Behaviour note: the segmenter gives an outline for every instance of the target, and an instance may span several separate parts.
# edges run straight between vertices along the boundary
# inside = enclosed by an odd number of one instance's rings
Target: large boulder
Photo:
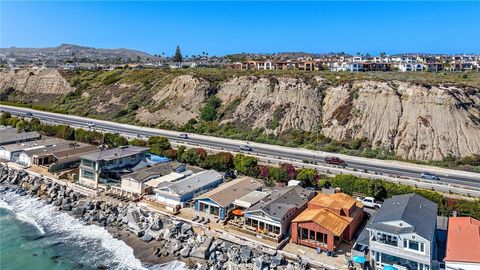
[[[190,246],[186,245],[180,250],[180,256],[184,257],[188,257],[190,253],[191,249]]]
[[[201,259],[206,259],[209,251],[210,246],[213,240],[211,239],[213,238],[206,238],[205,241],[204,241],[198,246],[193,247],[190,256],[193,257]]]
[[[80,218],[84,215],[86,211],[85,208],[81,207],[77,207],[75,212],[74,215],[76,218]]]
[[[252,251],[250,247],[246,246],[242,246],[240,249],[240,258],[242,263],[249,263],[251,261],[251,257]]]
[[[277,253],[274,257],[273,256],[270,264],[270,267],[274,268],[276,267],[284,264],[285,260],[283,256],[281,254]]]
[[[128,229],[134,233],[138,236],[143,235],[144,231],[144,228],[141,221],[140,214],[137,210],[129,210],[127,213],[126,218],[127,216],[127,223]]]
[[[153,240],[154,239],[153,236],[147,233],[145,233],[142,237],[141,239],[145,242],[149,242]]]
[[[192,231],[192,225],[189,223],[184,223],[181,225],[180,232],[180,233],[184,235],[185,233],[186,235],[188,231]]]

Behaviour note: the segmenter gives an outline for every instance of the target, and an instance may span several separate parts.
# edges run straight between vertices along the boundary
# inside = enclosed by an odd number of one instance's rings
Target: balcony
[[[389,237],[375,237],[375,236],[371,238],[371,241],[377,242],[383,244],[395,247],[398,247],[398,240],[397,238]]]

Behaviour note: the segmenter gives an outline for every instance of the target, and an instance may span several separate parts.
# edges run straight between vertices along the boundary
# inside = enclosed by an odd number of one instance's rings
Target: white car
[[[357,201],[359,201],[363,203],[365,207],[371,208],[375,208],[373,209],[377,210],[381,208],[381,203],[376,201],[375,200],[373,197],[367,197],[361,198],[363,197],[357,197]]]
[[[87,126],[92,127],[96,126],[95,125],[95,123],[91,122],[87,122]]]

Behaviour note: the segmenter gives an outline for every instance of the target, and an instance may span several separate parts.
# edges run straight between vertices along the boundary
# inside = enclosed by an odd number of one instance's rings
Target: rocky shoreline
[[[105,228],[115,237],[123,241],[133,249],[136,257],[148,265],[154,265],[176,260],[186,262],[186,267],[193,269],[307,269],[307,263],[301,259],[297,262],[287,261],[281,253],[268,254],[246,245],[241,245],[195,232],[191,223],[174,219],[169,216],[163,215],[139,208],[134,204],[114,204],[101,200],[97,200],[76,192],[70,188],[59,184],[49,179],[31,175],[26,171],[14,169],[0,163],[0,192],[13,191],[22,196],[30,196],[38,198],[47,204],[55,206],[56,210],[65,212],[88,224],[94,224]]]

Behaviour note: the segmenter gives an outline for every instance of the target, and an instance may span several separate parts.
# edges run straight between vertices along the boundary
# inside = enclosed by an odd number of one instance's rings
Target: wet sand
[[[155,251],[160,245],[155,239],[149,242],[145,242],[140,238],[123,227],[117,228],[111,227],[107,229],[110,234],[114,237],[124,242],[133,249],[134,254],[136,258],[140,260],[142,263],[146,263],[154,265],[162,264],[177,260],[186,263],[186,266],[192,267],[196,264],[203,264],[206,262],[202,260],[194,258],[187,258],[171,256],[164,257],[155,255]]]
[[[124,242],[133,249],[135,257],[139,259],[142,263],[161,264],[166,263],[172,261],[179,259],[175,257],[159,257],[154,254],[156,249],[160,245],[156,244],[157,240],[153,240],[149,242],[145,242],[139,238],[135,235],[124,228],[115,228],[111,227],[113,228],[108,228],[109,233],[116,238]]]

